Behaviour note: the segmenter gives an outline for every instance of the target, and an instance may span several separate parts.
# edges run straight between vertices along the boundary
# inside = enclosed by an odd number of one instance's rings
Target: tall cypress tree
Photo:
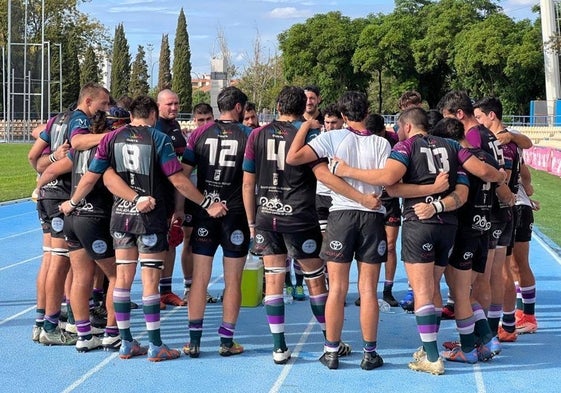
[[[140,95],[144,95],[148,94],[149,90],[148,75],[147,64],[145,58],[145,52],[143,46],[139,45],[137,53],[134,61],[132,65],[131,78],[129,86],[129,92],[132,97],[136,97]]]
[[[62,86],[63,98],[62,102],[63,106],[63,109],[68,107],[77,101],[81,87],[80,84],[80,71],[78,57],[78,53],[75,40],[70,39],[62,49],[64,61],[63,65],[64,69],[64,74]]]
[[[159,58],[159,66],[158,81],[157,90],[159,91],[171,88],[171,81],[170,58],[171,54],[169,45],[168,34],[163,34],[162,39]]]
[[[178,20],[174,44],[174,53],[172,83],[172,89],[178,95],[182,112],[191,112],[192,108],[192,97],[191,66],[190,59],[191,55],[190,50],[186,19],[184,12],[182,7],[179,15]]]
[[[90,45],[88,47],[84,56],[83,62],[81,66],[80,75],[80,84],[83,85],[89,82],[99,83],[101,78],[101,71],[99,66],[99,62],[94,50]]]
[[[128,42],[125,35],[123,23],[121,23],[116,27],[113,47],[111,71],[111,93],[113,97],[120,97],[128,93],[129,87],[131,67],[131,59]]]

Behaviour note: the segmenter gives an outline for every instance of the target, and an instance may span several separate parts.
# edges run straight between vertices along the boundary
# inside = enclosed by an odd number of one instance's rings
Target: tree
[[[355,72],[351,61],[360,33],[367,23],[366,19],[352,19],[342,16],[340,12],[330,12],[326,14],[318,14],[300,24],[296,24],[278,36],[280,48],[283,54],[283,67],[285,76],[289,83],[294,83],[298,80],[304,80],[308,83],[313,83],[320,87],[323,99],[327,102],[334,102],[345,90],[365,90],[368,84],[368,75],[360,71]]]
[[[191,64],[190,60],[191,56],[187,28],[186,18],[182,7],[179,15],[174,43],[174,53],[172,81],[172,89],[178,96],[182,111],[187,112],[191,112],[192,108],[192,91],[191,68]]]
[[[158,76],[158,81],[157,90],[159,91],[171,88],[171,82],[170,59],[170,51],[168,38],[168,34],[163,34],[161,44],[159,59]]]
[[[128,93],[129,87],[131,68],[131,59],[128,42],[126,38],[123,24],[121,23],[115,28],[115,33],[112,53],[113,53],[112,59],[111,76],[111,86],[110,90],[113,97],[119,97]]]
[[[101,71],[99,67],[99,62],[95,53],[94,49],[90,46],[88,46],[82,62],[80,74],[80,84],[83,85],[89,82],[99,83],[101,79]]]
[[[63,80],[62,87],[63,100],[62,101],[63,108],[67,108],[77,102],[77,101],[81,87],[80,80],[80,73],[78,57],[78,51],[76,46],[71,39],[69,40],[67,45],[63,49],[63,57],[65,60],[65,76]]]
[[[193,92],[192,99],[192,103],[193,107],[196,105],[200,103],[205,103],[210,104],[210,92],[208,91],[206,92],[200,89],[194,89]]]
[[[129,96],[136,97],[142,95],[147,95],[149,91],[150,87],[148,81],[148,73],[147,64],[145,58],[145,52],[143,46],[139,45],[137,53],[134,62],[132,63],[131,76],[129,86]]]

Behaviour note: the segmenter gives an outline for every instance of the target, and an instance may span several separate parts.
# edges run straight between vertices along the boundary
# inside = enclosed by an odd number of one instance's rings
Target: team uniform
[[[386,210],[385,223],[386,226],[398,227],[401,226],[401,210],[399,198],[390,197],[384,188],[382,193],[381,198],[382,203]],[[399,138],[397,132],[391,132],[385,131],[384,138],[389,142],[391,149],[399,142]]]
[[[415,198],[403,198],[403,217],[402,248],[401,254],[402,260],[409,262],[434,262],[439,266],[446,266],[453,245],[458,223],[456,212],[441,212],[428,219],[419,220],[414,211],[413,205],[420,202],[428,203],[440,200],[454,190],[456,184],[463,184],[469,187],[469,181],[459,162],[458,157],[465,161],[470,154],[456,142],[452,140],[431,136],[416,135],[395,145],[389,157],[402,163],[407,169],[402,182],[409,184],[432,184],[441,170],[457,176],[449,178],[450,188],[443,193]]]
[[[203,209],[198,208],[194,213],[194,228],[191,242],[193,253],[201,255],[211,256],[215,254],[218,245],[222,246],[225,257],[239,258],[247,255],[249,244],[249,229],[242,199],[242,182],[243,176],[242,165],[245,148],[248,137],[252,129],[240,123],[219,120],[213,123],[208,123],[193,131],[189,139],[182,159],[183,163],[197,168],[197,187],[202,194],[214,202],[222,202],[228,209],[228,214],[220,218],[210,218]]]
[[[296,259],[318,258],[322,240],[315,203],[316,181],[312,168],[317,162],[307,165],[292,166],[285,163],[287,153],[301,122],[284,122],[276,120],[266,126],[253,130],[248,139],[243,165],[244,171],[256,174],[256,213],[254,250],[256,254],[265,255],[287,254]],[[318,134],[319,130],[312,130],[307,137],[307,142]]]
[[[385,207],[381,206],[378,210],[373,211],[337,193],[333,193],[327,230],[327,244],[322,253],[322,258],[327,261],[350,263],[355,257],[359,262],[374,263],[380,263],[386,260],[387,251],[384,225]],[[385,139],[372,134],[366,130],[362,132],[350,129],[341,129],[322,134],[309,142],[308,144],[315,152],[318,157],[341,157],[348,161],[348,165],[364,169],[376,169],[383,168],[390,151],[390,145]],[[382,188],[378,186],[374,186],[352,179],[345,179],[352,187],[365,194],[381,194]]]

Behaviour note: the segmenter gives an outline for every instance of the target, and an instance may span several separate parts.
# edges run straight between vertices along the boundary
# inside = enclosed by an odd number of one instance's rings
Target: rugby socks
[[[172,288],[172,277],[161,277],[159,283],[160,293],[166,293],[171,292]]]
[[[493,335],[484,311],[480,304],[476,302],[477,303],[472,303],[472,309],[474,314],[475,324],[475,335],[479,338],[480,342],[487,343],[492,339]]]
[[[192,283],[192,279],[190,278],[184,278],[183,281],[184,285],[184,289],[190,289]]]
[[[115,288],[113,297],[115,312],[117,326],[122,340],[131,341],[133,340],[132,335],[130,329],[130,319],[131,305],[130,290],[123,288]]]
[[[370,353],[375,352],[377,345],[377,341],[363,341],[363,351],[367,353]]]
[[[75,320],[72,309],[71,304],[69,299],[67,299],[67,323],[71,324],[75,324]]]
[[[475,318],[473,314],[466,319],[456,320],[456,324],[459,334],[462,351],[466,353],[472,351],[475,346],[475,337],[474,333],[475,325]]]
[[[304,277],[300,264],[295,260],[294,259],[293,265],[295,277],[295,285],[298,286],[303,286],[304,278]]]
[[[201,336],[202,338],[203,326],[203,319],[197,319],[195,320],[189,320],[188,324],[190,339],[190,344],[194,346],[200,346]]]
[[[325,332],[326,327],[325,324],[325,307],[328,295],[327,292],[322,294],[316,295],[309,295],[311,309],[313,314],[315,317],[322,331]]]
[[[57,328],[61,312],[59,310],[57,313],[49,315],[45,315],[44,317],[44,321],[43,328],[46,332],[52,332]]]
[[[91,324],[89,320],[77,320],[76,323],[76,327],[78,336],[80,340],[88,340],[92,338],[91,329]]]
[[[157,293],[152,295],[142,297],[143,305],[143,310],[147,329],[148,337],[149,342],[158,347],[162,345],[160,330],[160,295],[161,294]]]
[[[41,309],[37,308],[36,310],[35,325],[39,327],[43,327],[44,323],[45,315],[45,309]]]
[[[271,333],[273,337],[274,351],[280,349],[284,351],[287,349],[284,332],[285,330],[285,307],[282,294],[266,295],[264,301],[265,309]]]
[[[516,295],[516,309],[521,310],[523,310],[523,303],[521,289],[519,285],[518,281],[515,281]]]
[[[495,335],[497,334],[499,322],[502,314],[502,304],[493,304],[492,302],[489,309],[487,318],[488,318],[489,325],[491,329],[492,334]]]
[[[393,289],[394,282],[393,281],[385,280],[384,283],[383,294],[387,293],[391,294],[391,293]]]
[[[290,287],[292,286],[291,273],[292,258],[287,258],[286,261],[286,266],[285,281],[285,285],[286,287]]]
[[[220,337],[221,344],[223,344],[228,347],[231,347],[233,344],[233,338],[235,330],[235,325],[236,324],[223,321],[222,322],[218,330],[218,333]]]
[[[103,288],[94,288],[92,294],[92,299],[94,303],[94,306],[98,306],[98,305],[102,304],[102,303],[104,299],[104,293]]]
[[[109,336],[114,337],[119,335],[119,330],[117,326],[106,326],[105,330],[105,334]]]
[[[515,310],[514,310],[507,312],[508,311],[503,311],[502,320],[502,326],[505,331],[509,333],[513,333],[516,329],[515,324]]]
[[[324,345],[324,352],[338,352],[338,348],[340,343],[340,341],[328,341],[326,338]]]
[[[535,315],[536,289],[535,284],[534,286],[524,287],[520,288],[521,292],[523,307],[523,313],[529,315]]]
[[[431,362],[437,361],[439,354],[437,344],[437,321],[434,304],[428,304],[421,307],[415,311],[415,316],[417,324],[417,328],[424,348],[427,355],[427,359]]]

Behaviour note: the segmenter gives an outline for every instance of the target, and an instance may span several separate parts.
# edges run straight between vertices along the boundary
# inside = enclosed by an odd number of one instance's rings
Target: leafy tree
[[[145,58],[145,52],[143,46],[139,45],[137,53],[134,62],[132,63],[131,76],[129,86],[129,92],[130,96],[135,97],[142,95],[147,95],[149,92],[148,73],[147,64]]]
[[[157,91],[171,88],[171,82],[170,59],[170,50],[168,38],[168,34],[163,34],[161,44],[159,59],[158,83],[157,87]]]
[[[94,82],[99,83],[101,79],[101,71],[99,67],[99,63],[98,59],[94,50],[91,46],[88,46],[81,66],[80,77],[80,84],[83,85],[89,82]]]
[[[193,89],[192,101],[193,107],[198,104],[201,103],[206,103],[210,104],[210,92],[208,91],[206,92],[200,89],[195,89],[194,91]]]
[[[360,33],[367,23],[366,19],[352,19],[342,16],[340,12],[330,12],[326,14],[318,14],[300,24],[296,24],[278,36],[280,48],[283,54],[283,67],[285,76],[290,84],[299,79],[319,86],[324,100],[328,102],[334,102],[345,90],[365,90],[368,83],[368,75],[360,71],[356,73],[350,61],[355,50]]]
[[[172,69],[173,70],[172,79],[172,86],[173,90],[178,96],[182,111],[187,112],[191,112],[192,108],[192,90],[191,69],[191,65],[190,61],[191,55],[188,36],[186,18],[182,7],[179,15],[174,43],[174,57]]]
[[[123,24],[121,23],[115,28],[115,33],[112,53],[113,53],[112,59],[111,76],[111,86],[110,90],[113,97],[119,97],[128,93],[131,73],[131,59],[128,42],[126,38]]]

